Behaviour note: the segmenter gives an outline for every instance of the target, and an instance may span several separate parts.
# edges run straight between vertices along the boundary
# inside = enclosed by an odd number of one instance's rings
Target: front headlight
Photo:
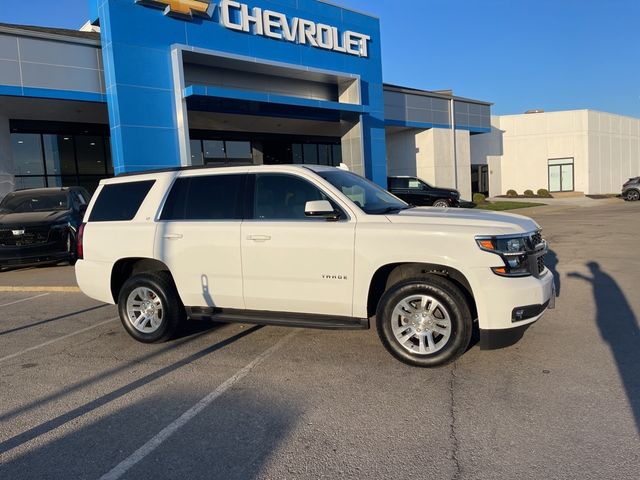
[[[514,277],[520,277],[532,275],[531,274],[528,258],[527,245],[528,236],[519,236],[517,237],[477,237],[476,240],[479,246],[482,250],[490,252],[500,256],[504,262],[504,266],[496,267],[492,268],[494,273],[501,276]]]

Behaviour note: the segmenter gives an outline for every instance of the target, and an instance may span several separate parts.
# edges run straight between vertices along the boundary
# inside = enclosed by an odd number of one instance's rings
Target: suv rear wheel
[[[120,291],[118,302],[119,313],[122,324],[130,335],[135,339],[144,343],[154,343],[169,340],[175,333],[180,322],[186,318],[185,311],[171,277],[167,274],[162,272],[155,273],[144,273],[133,276],[126,281]]]
[[[422,367],[435,367],[445,365],[459,358],[469,346],[473,328],[471,315],[464,296],[456,286],[445,278],[432,275],[427,277],[407,280],[392,287],[384,294],[379,304],[376,317],[377,329],[382,342],[389,352],[401,361],[410,365]]]

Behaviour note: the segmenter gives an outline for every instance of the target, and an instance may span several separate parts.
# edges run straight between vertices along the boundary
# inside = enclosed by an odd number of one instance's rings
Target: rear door
[[[247,175],[243,173],[222,173],[207,175],[183,175],[176,180],[169,193],[158,224],[155,255],[169,267],[183,302],[186,306],[244,309],[241,262],[240,237],[242,218],[242,203]]]
[[[330,200],[337,210],[341,207],[310,180],[293,174],[275,173],[251,175],[249,185],[254,184],[251,216],[243,222],[241,238],[245,305],[248,310],[317,314],[348,317],[352,316],[355,221],[343,209],[340,221],[329,221],[322,219],[310,219],[305,216],[305,206],[307,201]]]

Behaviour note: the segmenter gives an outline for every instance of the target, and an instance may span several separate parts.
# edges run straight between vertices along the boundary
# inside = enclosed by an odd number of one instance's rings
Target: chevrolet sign
[[[349,30],[342,32],[336,27],[296,17],[289,18],[284,14],[270,10],[264,10],[258,7],[249,8],[247,4],[231,0],[223,0],[218,4],[220,24],[228,29],[252,34],[303,45],[307,44],[313,47],[368,58],[370,36]],[[165,14],[190,19],[195,15],[213,19],[216,7],[215,3],[204,0],[134,0],[139,4],[163,9]]]

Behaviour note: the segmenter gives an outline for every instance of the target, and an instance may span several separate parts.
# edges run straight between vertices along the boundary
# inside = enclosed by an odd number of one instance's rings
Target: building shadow
[[[580,279],[591,284],[597,309],[596,320],[602,338],[609,346],[613,355],[633,413],[638,431],[640,430],[640,330],[638,326],[637,319],[623,292],[613,277],[603,271],[597,262],[591,262],[586,265],[591,273],[591,277],[577,272],[569,273],[569,277]]]
[[[176,371],[218,351],[261,329],[261,326],[255,326],[232,336],[192,354],[178,361],[154,371],[128,384],[114,390],[58,416],[33,427],[17,435],[0,442],[0,455],[41,436],[119,399],[139,389]],[[10,412],[2,417],[14,416],[14,412]]]
[[[200,411],[197,416],[175,431],[125,474],[124,478],[187,479],[214,479],[235,480],[257,478],[274,453],[294,428],[300,416],[296,402],[281,395],[267,393],[278,388],[261,385],[258,392],[248,387],[230,390]],[[204,394],[197,388],[182,387],[171,391],[120,404],[104,415],[95,415],[59,433],[59,437],[35,444],[3,462],[1,467],[2,479],[38,478],[65,479],[100,478],[134,453],[185,412],[200,401]]]

